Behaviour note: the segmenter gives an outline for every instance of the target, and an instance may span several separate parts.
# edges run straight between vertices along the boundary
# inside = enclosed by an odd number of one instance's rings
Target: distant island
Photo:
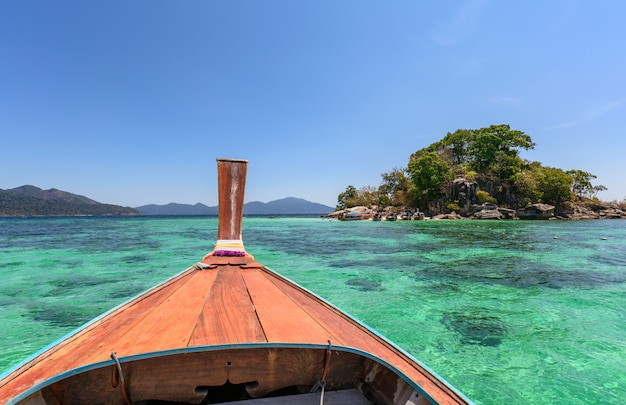
[[[139,215],[138,211],[132,208],[109,204],[103,204],[83,196],[56,189],[45,190],[31,185],[26,185],[15,188],[4,190],[0,188],[0,216],[106,216]]]
[[[218,206],[211,207],[200,203],[194,205],[173,203],[162,205],[151,204],[134,208],[100,203],[87,197],[56,189],[44,190],[38,187],[30,185],[26,185],[15,188],[4,190],[0,188],[0,216],[110,216],[133,215],[218,215]],[[332,207],[298,198],[290,197],[266,203],[255,201],[244,204],[244,215],[322,215],[334,210]]]
[[[332,207],[298,198],[291,197],[281,199],[272,201],[265,203],[257,201],[249,202],[244,204],[244,215],[318,215],[327,214],[335,209]],[[193,205],[185,204],[170,203],[165,205],[146,205],[134,208],[142,215],[218,215],[218,206],[209,206],[199,203]]]

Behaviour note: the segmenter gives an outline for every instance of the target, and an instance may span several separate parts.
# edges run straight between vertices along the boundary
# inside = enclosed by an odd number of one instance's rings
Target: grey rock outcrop
[[[444,214],[440,214],[433,217],[431,218],[434,220],[446,220],[446,219],[450,220],[469,219],[460,215],[455,212],[451,212],[451,213]]]
[[[478,219],[494,219],[498,220],[503,219],[505,218],[503,214],[497,209],[493,210],[482,210],[477,212],[473,214],[473,218]]]
[[[476,204],[471,207],[471,213],[470,217],[474,219],[493,219],[497,220],[504,219],[517,219],[516,215],[515,210],[499,207],[495,204],[487,202],[483,204]]]
[[[543,220],[553,218],[554,214],[555,207],[551,205],[547,204],[538,203],[530,206],[526,208],[518,209],[517,212],[517,216],[521,219],[528,219]]]
[[[613,219],[626,218],[626,212],[618,207],[613,205],[604,205],[590,206],[576,205],[565,218],[572,219]]]
[[[449,191],[449,196],[452,200],[456,200],[462,212],[466,213],[470,210],[473,203],[477,202],[476,193],[479,188],[477,182],[472,182],[462,177],[459,177],[452,181]]]

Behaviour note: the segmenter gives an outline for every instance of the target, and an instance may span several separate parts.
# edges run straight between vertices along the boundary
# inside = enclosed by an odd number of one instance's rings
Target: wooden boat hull
[[[413,403],[452,404],[470,403],[467,399],[450,387],[439,377],[391,343],[317,296],[266,268],[245,258],[213,258],[213,264],[201,263],[93,321],[17,368],[0,381],[0,397],[12,404],[27,405],[78,404],[124,404],[121,387],[112,387],[112,375],[116,366],[110,355],[111,351],[118,353],[120,364],[127,381],[127,392],[134,403],[159,400],[163,403],[202,404],[207,395],[201,388],[210,386],[216,396],[224,384],[244,384],[251,399],[283,392],[297,393],[311,389],[324,373],[324,359],[329,349],[331,354],[326,379],[327,391],[355,389],[371,403],[390,404],[406,404],[405,398],[413,397]],[[157,317],[158,309],[182,299],[207,303],[192,313],[179,313],[174,317]],[[221,323],[220,318],[236,319],[249,310],[255,312],[259,324]],[[263,315],[266,307],[279,305],[289,318]],[[228,300],[231,313],[213,313],[215,301]],[[215,344],[192,345],[194,341],[200,341],[210,328]],[[191,287],[198,285],[209,294],[203,294]],[[181,345],[172,347],[170,341],[180,341]],[[143,347],[159,348],[163,350],[147,350]],[[299,312],[302,319],[291,318]]]
[[[283,397],[309,393],[324,372],[325,360],[328,346],[286,344],[282,345],[236,345],[195,348],[187,350],[146,354],[120,359],[124,374],[130,377],[126,388],[134,403],[162,402],[192,404],[229,402],[257,398]],[[370,354],[346,347],[331,347],[325,387],[326,392],[355,390],[365,403],[389,403],[404,404],[411,399],[415,404],[419,397],[414,388],[401,377],[401,373],[380,359],[373,358]],[[120,387],[113,387],[116,365],[107,361],[69,372],[56,377],[18,403],[33,405],[56,403],[71,404],[125,404]],[[319,390],[312,394],[320,395]]]
[[[217,160],[220,177],[220,218],[216,248],[192,267],[87,324],[24,362],[0,377],[0,405],[69,405],[78,404],[169,405],[223,403],[245,400],[261,404],[295,403],[327,392],[333,399],[348,398],[364,403],[399,405],[466,404],[470,402],[430,370],[384,338],[319,297],[258,263],[244,250],[241,233],[245,161]]]

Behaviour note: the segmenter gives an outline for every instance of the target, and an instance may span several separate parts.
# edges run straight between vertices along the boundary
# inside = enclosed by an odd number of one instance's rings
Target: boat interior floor
[[[351,389],[336,390],[324,392],[323,401],[321,391],[311,393],[295,394],[249,399],[230,400],[225,402],[211,402],[212,405],[224,405],[228,404],[247,405],[288,405],[292,404],[305,405],[318,405],[322,403],[325,405],[373,405],[358,389],[351,388]],[[183,403],[163,401],[143,401],[135,403],[139,405],[183,405]]]
[[[321,391],[320,392],[292,395],[276,397],[251,399],[247,400],[237,401],[236,405],[285,405],[289,404],[310,405],[320,405]],[[346,389],[342,390],[328,391],[324,393],[323,405],[372,405],[357,389]],[[227,403],[216,404],[223,405]]]

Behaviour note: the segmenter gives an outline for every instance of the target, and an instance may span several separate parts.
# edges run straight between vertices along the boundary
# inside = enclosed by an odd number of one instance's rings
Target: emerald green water
[[[342,222],[312,218],[254,218],[244,218],[244,244],[258,261],[325,298],[395,342],[478,404],[619,404],[626,395],[626,221],[454,221]],[[204,217],[141,217],[133,218],[0,218],[0,373],[94,317],[198,262],[212,248],[217,235],[217,219]]]

